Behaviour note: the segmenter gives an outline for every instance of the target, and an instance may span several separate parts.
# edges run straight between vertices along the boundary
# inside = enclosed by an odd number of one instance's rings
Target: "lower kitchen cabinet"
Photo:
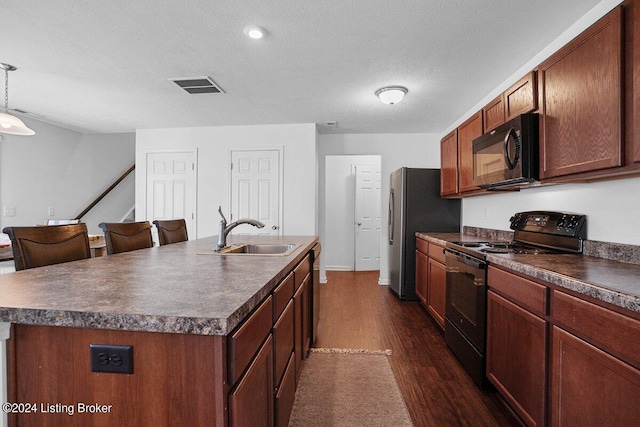
[[[638,425],[640,418],[640,326],[639,320],[559,291],[554,291],[552,299],[554,325],[552,334],[550,415],[552,426],[625,426]]]
[[[296,385],[298,384],[302,368],[303,363],[310,346],[310,298],[309,285],[311,274],[309,273],[305,278],[294,296],[295,335],[294,349],[296,366]]]
[[[549,301],[549,289],[545,286],[496,267],[490,266],[488,270],[487,331],[486,376],[526,426],[546,426],[547,362],[548,321],[546,317]]]
[[[256,357],[243,377],[229,396],[229,421],[231,426],[265,426],[269,427],[273,426],[274,420],[273,377],[273,351],[271,334],[262,346]]]
[[[295,354],[292,354],[286,368],[284,375],[280,384],[276,391],[275,408],[275,412],[276,426],[286,426],[288,425],[295,398],[296,386]]]
[[[446,299],[446,272],[443,247],[427,241],[423,239],[416,238],[416,294],[419,298],[422,304],[438,324],[443,331],[444,326]]]
[[[428,242],[422,239],[418,238],[416,240],[416,259],[415,266],[416,264],[415,281],[415,292],[423,306],[427,309],[428,275],[429,264],[428,253]]]
[[[545,418],[546,357],[547,325],[546,321],[489,290],[488,297],[487,330],[487,361],[486,372],[489,379],[522,420],[529,426],[543,426]]]
[[[551,412],[551,426],[612,426],[636,426],[640,421],[640,371],[592,345],[557,327],[553,327],[553,333]]]
[[[442,329],[444,329],[446,300],[446,268],[444,264],[432,258],[429,258],[428,290],[427,305],[428,310]]]

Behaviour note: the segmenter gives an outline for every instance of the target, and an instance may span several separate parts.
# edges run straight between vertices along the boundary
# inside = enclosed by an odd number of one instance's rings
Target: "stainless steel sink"
[[[274,255],[285,256],[290,254],[299,245],[295,244],[235,244],[222,249],[217,253],[221,255]]]

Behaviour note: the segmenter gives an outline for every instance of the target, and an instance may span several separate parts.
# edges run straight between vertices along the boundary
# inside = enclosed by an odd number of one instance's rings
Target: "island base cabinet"
[[[274,414],[273,385],[273,356],[272,339],[270,335],[244,376],[229,396],[229,413],[230,427],[273,427]]]
[[[552,334],[551,401],[551,426],[612,427],[638,426],[640,418],[640,371],[554,325]]]
[[[289,421],[295,398],[296,387],[295,366],[295,355],[292,354],[279,387],[276,392],[275,415],[277,427],[284,427],[288,426]]]
[[[22,427],[27,426],[47,427],[70,426],[223,426],[227,424],[224,408],[228,391],[222,379],[226,376],[225,359],[225,337],[219,336],[124,331],[15,324],[8,345],[8,396],[10,402],[34,402],[38,412],[15,414],[9,414],[9,425]],[[90,344],[133,345],[133,374],[91,373]]]

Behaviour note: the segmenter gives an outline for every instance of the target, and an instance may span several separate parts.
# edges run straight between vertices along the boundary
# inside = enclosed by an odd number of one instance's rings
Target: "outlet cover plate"
[[[90,344],[91,372],[133,374],[133,347],[129,345]]]

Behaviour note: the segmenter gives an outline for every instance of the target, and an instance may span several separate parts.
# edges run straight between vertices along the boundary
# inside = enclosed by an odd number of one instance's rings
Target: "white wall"
[[[277,125],[231,126],[137,130],[136,135],[136,220],[153,220],[153,218],[145,218],[146,190],[146,152],[180,148],[196,148],[198,153],[197,200],[197,238],[219,234],[217,228],[220,218],[216,210],[220,204],[224,212],[229,212],[230,173],[229,167],[230,149],[248,149],[283,148],[284,158],[282,166],[284,170],[284,207],[283,230],[285,235],[316,235],[316,178],[316,124],[298,124],[296,125]]]
[[[125,171],[130,167],[134,160],[135,134],[99,134],[87,135],[38,121],[26,119],[27,125],[37,131],[35,136],[19,136],[7,135],[0,145],[0,222],[2,226],[25,226],[43,224],[46,219],[63,219],[74,218]],[[134,184],[132,175],[118,190],[119,195],[110,201],[108,210],[104,210],[104,205],[95,212],[100,218],[90,216],[83,218],[91,234],[102,234],[97,225],[100,221],[120,221],[134,205]],[[16,217],[4,216],[4,207],[16,207]],[[55,215],[50,217],[48,213],[49,206],[55,208]]]
[[[354,270],[355,258],[355,178],[354,165],[367,165],[381,167],[381,155],[339,155],[339,156],[325,156],[325,188],[330,189],[325,194],[325,206],[324,213],[325,225],[324,244],[325,254],[324,259],[321,263],[321,276],[325,276],[323,266],[330,270],[344,270],[349,271]]]
[[[382,161],[382,236],[388,236],[388,222],[387,213],[389,186],[389,176],[391,172],[401,167],[440,168],[440,134],[324,134],[319,136],[319,149],[320,171],[319,186],[320,210],[319,233],[321,242],[325,242],[325,223],[324,212],[326,208],[325,191],[325,155],[381,155]],[[389,277],[388,254],[388,242],[384,237],[381,241],[380,284],[388,284]]]
[[[515,212],[529,210],[550,210],[571,211],[588,215],[588,239],[640,245],[640,228],[637,223],[640,216],[640,178],[628,178],[608,181],[580,184],[565,184],[549,187],[527,189],[517,193],[492,194],[463,199],[463,224],[482,227],[508,230],[510,217]],[[443,136],[481,108],[525,74],[543,61],[619,4],[621,0],[603,0],[547,47],[523,66],[507,80],[473,107],[441,134]]]

